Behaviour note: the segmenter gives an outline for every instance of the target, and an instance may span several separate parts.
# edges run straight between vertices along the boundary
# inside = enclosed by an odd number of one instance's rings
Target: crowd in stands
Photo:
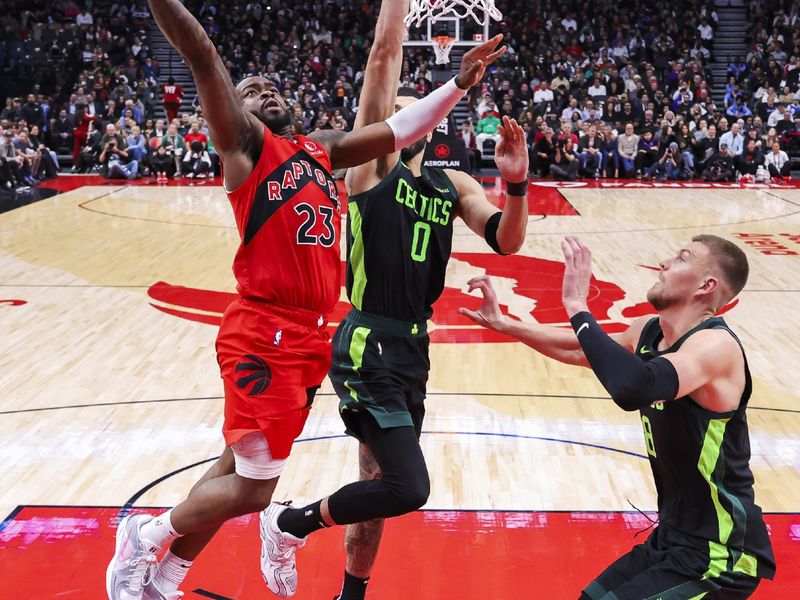
[[[779,178],[789,176],[790,156],[800,154],[800,27],[800,2],[775,0],[749,2],[748,55],[731,58],[724,102],[717,104],[712,97],[712,73],[709,67],[719,18],[714,1],[674,0],[668,4],[638,0],[572,1],[510,4],[503,7],[505,19],[497,28],[505,34],[510,49],[503,61],[491,69],[485,87],[472,96],[472,124],[465,125],[461,135],[477,166],[487,141],[496,142],[498,118],[507,115],[517,118],[527,130],[534,174],[568,180],[580,177],[605,177],[675,179],[697,177],[717,181]]]
[[[461,130],[474,170],[480,168],[496,139],[501,116],[516,117],[528,133],[533,175],[563,179],[582,177],[703,178],[723,181],[744,177],[786,177],[800,137],[800,27],[800,0],[766,0],[749,2],[748,55],[731,58],[724,102],[713,101],[710,62],[719,18],[712,0],[675,0],[665,3],[642,0],[546,0],[534,3],[497,0],[505,18],[492,29],[504,33],[509,50],[488,72],[484,84],[470,95],[471,117]],[[198,99],[189,113],[180,113],[181,91],[149,50],[150,13],[145,1],[6,0],[7,11],[0,16],[0,71],[8,84],[0,86],[6,104],[0,113],[0,183],[7,187],[25,185],[53,176],[67,163],[76,172],[98,171],[109,177],[206,178],[219,170]],[[258,73],[274,81],[290,106],[298,133],[321,128],[347,129],[352,126],[379,4],[344,1],[186,0],[186,4],[207,31],[235,81]],[[407,53],[400,84],[425,92],[432,90],[435,67],[431,50],[418,48]]]

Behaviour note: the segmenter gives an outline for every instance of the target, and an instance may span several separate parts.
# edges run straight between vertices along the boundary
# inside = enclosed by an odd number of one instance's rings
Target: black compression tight
[[[331,517],[335,523],[342,525],[382,518],[393,517],[415,511],[424,505],[430,493],[430,482],[425,462],[414,427],[404,427],[381,429],[370,416],[365,415],[363,420],[368,421],[360,430],[364,443],[368,446],[381,470],[383,478],[352,483],[343,487],[328,498],[328,506]]]

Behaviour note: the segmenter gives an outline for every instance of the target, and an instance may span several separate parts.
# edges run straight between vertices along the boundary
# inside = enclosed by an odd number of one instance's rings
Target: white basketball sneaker
[[[155,584],[154,581],[151,581],[145,586],[142,600],[178,600],[183,597],[184,593],[179,591],[168,593],[162,593]]]
[[[155,553],[158,549],[145,544],[139,533],[141,525],[153,518],[148,515],[129,515],[120,522],[117,529],[115,553],[107,569],[106,580],[106,587],[109,600],[142,600],[144,588],[152,577],[157,561]]]
[[[288,508],[288,504],[273,502],[260,513],[261,559],[261,568],[263,577],[268,588],[279,597],[290,597],[294,595],[297,589],[296,550],[305,545],[306,540],[297,538],[290,534],[282,532],[278,527],[277,522],[279,515]]]

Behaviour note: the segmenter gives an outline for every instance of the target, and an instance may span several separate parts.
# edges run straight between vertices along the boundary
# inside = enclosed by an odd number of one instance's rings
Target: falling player
[[[225,389],[224,432],[226,448],[219,460],[191,490],[186,500],[157,518],[141,515],[128,516],[119,523],[115,554],[107,570],[107,593],[112,600],[171,600],[182,595],[177,590],[193,560],[227,519],[262,510],[268,504],[293,442],[305,423],[315,393],[329,366],[331,348],[324,321],[339,297],[340,270],[338,197],[330,169],[352,167],[416,142],[444,118],[499,54],[497,38],[475,49],[457,78],[420,103],[382,122],[350,132],[322,131],[307,137],[292,134],[290,113],[275,85],[261,77],[248,77],[234,86],[210,38],[179,0],[150,0],[149,5],[158,25],[189,66],[195,79],[215,147],[224,162],[224,186],[232,205],[242,242],[233,265],[240,295],[226,310],[217,340],[217,354]],[[285,565],[262,571],[269,586],[284,595],[295,586],[293,566]],[[154,575],[156,556],[170,544]]]

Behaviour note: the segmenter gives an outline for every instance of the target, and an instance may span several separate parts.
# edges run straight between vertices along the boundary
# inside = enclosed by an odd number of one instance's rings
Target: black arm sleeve
[[[490,216],[485,225],[484,237],[489,246],[499,255],[507,255],[501,251],[497,238],[497,233],[502,216],[502,212],[499,211]]]
[[[675,399],[679,386],[678,376],[672,363],[662,357],[657,357],[649,361],[645,362],[616,342],[599,326],[590,312],[581,312],[571,317],[571,323],[590,366],[615,403],[626,411],[633,411],[643,408],[656,401]]]

